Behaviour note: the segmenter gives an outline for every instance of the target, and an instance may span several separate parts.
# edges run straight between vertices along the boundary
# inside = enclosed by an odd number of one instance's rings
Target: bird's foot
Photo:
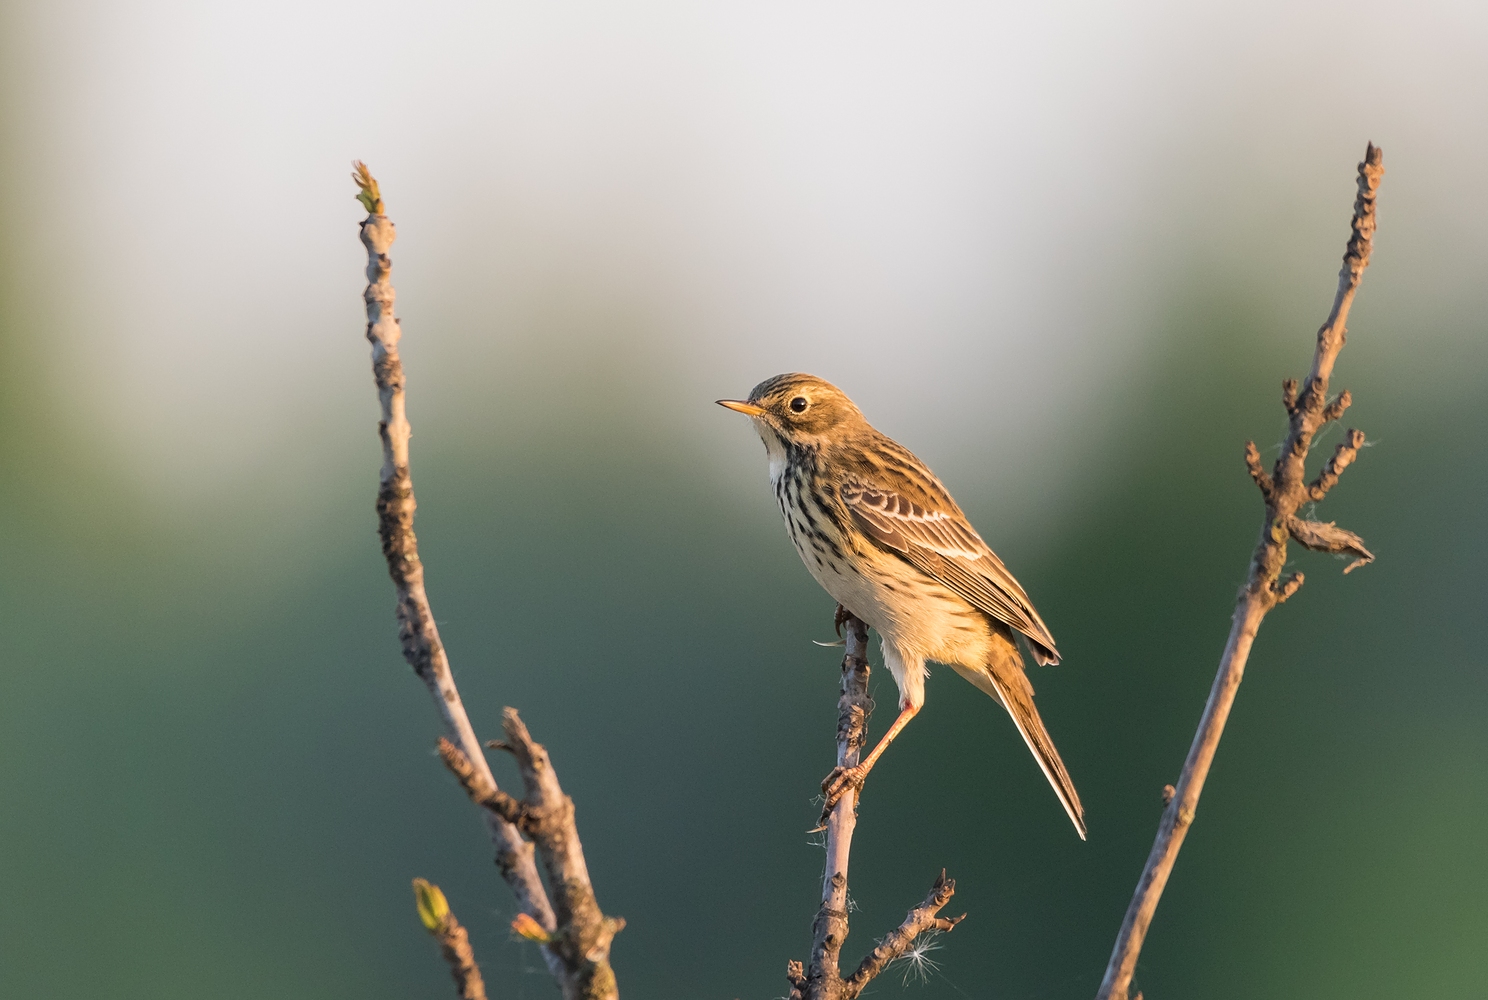
[[[861,790],[869,769],[860,764],[849,768],[838,766],[823,780],[821,787],[826,800],[825,809],[831,810],[848,790]]]
[[[817,829],[809,832],[817,832],[825,827],[830,814],[844,795],[849,791],[861,791],[868,769],[861,764],[850,768],[837,767],[822,781],[822,787],[824,802]]]
[[[856,617],[852,612],[848,610],[840,603],[838,603],[834,614],[834,629],[839,639],[842,638],[842,626],[850,619]]]

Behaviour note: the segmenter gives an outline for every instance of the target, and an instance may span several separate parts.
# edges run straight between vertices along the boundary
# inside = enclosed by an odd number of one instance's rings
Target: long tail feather
[[[1086,839],[1087,832],[1079,797],[1066,768],[1034,705],[1032,688],[1023,672],[1019,656],[1017,670],[1000,671],[992,664],[980,670],[955,665],[958,673],[1003,705],[1009,713],[1023,738],[1055,792],[1082,840]],[[1018,655],[1014,646],[1013,655]]]

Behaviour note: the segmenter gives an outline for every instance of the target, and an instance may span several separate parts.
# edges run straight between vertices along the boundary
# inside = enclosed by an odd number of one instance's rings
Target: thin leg
[[[893,724],[870,753],[867,758],[852,768],[837,767],[824,779],[822,786],[825,797],[824,813],[831,810],[844,793],[851,787],[861,787],[867,775],[886,748],[916,714],[920,708],[912,705],[903,708]]]

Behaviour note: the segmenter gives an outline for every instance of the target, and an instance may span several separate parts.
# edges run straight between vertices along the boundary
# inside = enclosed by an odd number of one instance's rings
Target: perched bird
[[[912,453],[872,427],[854,403],[840,389],[814,376],[791,372],[758,384],[747,400],[718,400],[720,405],[749,416],[764,443],[769,462],[769,476],[792,542],[811,574],[838,603],[881,634],[883,658],[899,689],[900,715],[866,759],[852,769],[837,768],[822,784],[830,805],[850,786],[859,785],[885,749],[923,705],[927,660],[946,664],[1006,708],[1082,838],[1086,835],[1082,806],[1070,777],[1036,709],[1017,639],[1021,638],[1041,666],[1060,662],[1053,638],[1021,586],[972,527],[941,482]]]

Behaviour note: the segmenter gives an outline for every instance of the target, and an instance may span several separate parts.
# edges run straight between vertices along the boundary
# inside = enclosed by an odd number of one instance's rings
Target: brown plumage
[[[944,486],[912,453],[873,428],[845,393],[810,374],[784,374],[760,383],[745,401],[722,400],[721,404],[750,416],[766,447],[772,485],[792,541],[811,574],[840,604],[881,633],[884,659],[899,688],[901,715],[871,754],[855,769],[833,773],[824,785],[831,801],[850,783],[860,783],[886,746],[923,704],[927,660],[945,663],[1005,707],[1083,839],[1086,832],[1079,797],[1035,706],[1017,640],[1020,636],[1040,665],[1060,662],[1054,639],[1021,586],[971,526]]]

